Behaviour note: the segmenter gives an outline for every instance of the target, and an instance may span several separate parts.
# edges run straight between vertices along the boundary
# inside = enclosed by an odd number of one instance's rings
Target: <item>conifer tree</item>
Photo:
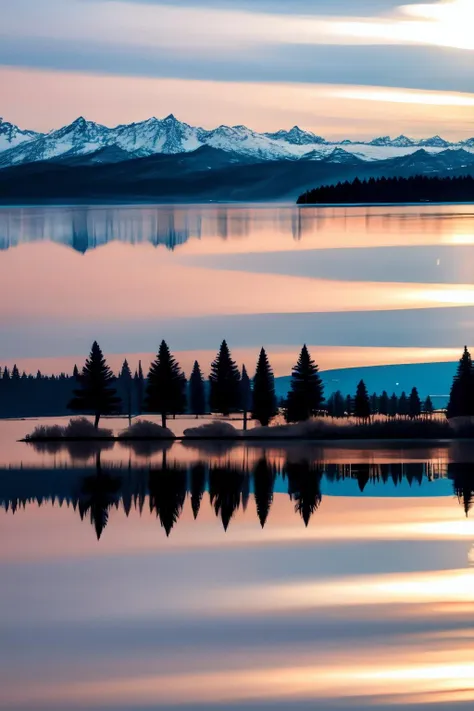
[[[243,412],[243,428],[245,432],[247,428],[248,413],[252,406],[252,390],[250,380],[245,365],[243,365],[242,370],[240,384],[240,406]]]
[[[369,397],[367,387],[362,379],[357,386],[357,390],[354,401],[354,415],[358,420],[366,421],[370,419],[371,414],[371,410]]]
[[[407,417],[409,413],[409,404],[407,396],[405,392],[403,391],[398,401],[398,414],[402,417]]]
[[[268,426],[271,420],[278,412],[276,401],[274,378],[273,372],[267,356],[266,351],[262,348],[260,352],[253,384],[252,418],[259,421],[262,426]]]
[[[474,414],[474,371],[470,351],[465,347],[464,352],[460,360],[456,374],[452,386],[447,412],[447,418],[473,416]]]
[[[127,359],[125,359],[122,366],[119,376],[119,380],[122,390],[125,395],[126,406],[129,422],[131,425],[132,413],[132,392],[133,380],[132,375]]]
[[[79,376],[79,371],[77,366],[75,363],[73,370],[73,378],[77,379]]]
[[[148,375],[145,402],[145,408],[147,412],[160,413],[162,418],[162,427],[166,427],[167,416],[185,413],[187,403],[186,390],[186,378],[175,358],[171,354],[167,344],[162,340],[156,359],[152,362]]]
[[[86,361],[79,379],[79,388],[73,391],[75,395],[68,405],[69,409],[81,412],[92,412],[95,418],[94,427],[98,428],[100,416],[114,414],[120,410],[121,401],[114,386],[115,378],[104,357],[98,343],[94,342],[88,359]]]
[[[381,395],[379,401],[379,414],[384,416],[388,416],[389,414],[389,398],[388,393],[384,390]]]
[[[394,418],[397,416],[398,412],[398,398],[397,396],[394,392],[390,398],[389,405],[389,413],[388,413],[390,418]]]
[[[15,381],[20,380],[20,373],[18,368],[16,364],[14,364],[11,374],[11,379]]]
[[[144,392],[144,376],[142,368],[141,360],[139,360],[138,369],[134,375],[134,382],[137,400],[137,409],[139,414],[142,414],[143,410]]]
[[[379,410],[379,399],[376,393],[373,393],[371,397],[370,398],[370,402],[371,414],[373,415],[378,414]]]
[[[190,407],[190,412],[198,418],[199,415],[203,415],[206,411],[205,402],[205,398],[204,379],[198,362],[195,360],[189,383]]]
[[[410,419],[416,419],[420,417],[421,413],[421,402],[418,391],[415,386],[410,393],[408,406],[409,414]]]
[[[209,379],[210,389],[210,407],[213,412],[221,413],[225,416],[240,409],[241,394],[240,391],[240,374],[236,363],[232,359],[228,346],[225,340],[222,343],[216,358],[211,365],[211,371]]]
[[[432,400],[430,396],[429,397],[428,395],[423,404],[423,413],[427,418],[431,418],[433,416],[434,412],[434,408]]]
[[[304,345],[302,349],[297,363],[293,369],[291,381],[291,388],[287,398],[286,411],[286,421],[291,422],[306,421],[321,410],[324,400],[324,390],[318,367],[310,355],[306,345]]]
[[[353,398],[349,395],[347,395],[345,401],[345,409],[347,417],[351,417],[353,413],[353,406],[354,408]]]
[[[327,405],[327,411],[329,416],[335,418],[344,418],[346,411],[346,401],[340,391],[336,391],[328,398]]]
[[[2,380],[8,381],[9,379],[10,381],[10,372],[7,366],[5,366],[2,376]]]

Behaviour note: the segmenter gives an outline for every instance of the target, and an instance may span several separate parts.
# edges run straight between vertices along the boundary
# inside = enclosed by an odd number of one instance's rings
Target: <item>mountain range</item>
[[[365,142],[346,140],[334,142],[298,127],[269,133],[258,133],[244,126],[222,126],[209,130],[183,123],[171,115],[163,119],[152,118],[142,122],[109,128],[81,117],[68,125],[48,133],[24,130],[0,118],[0,200],[34,199],[107,199],[119,196],[137,199],[261,200],[291,198],[308,188],[343,179],[399,175],[404,177],[415,174],[474,174],[474,137],[454,144],[438,136],[417,140],[401,135],[393,139],[387,136]]]

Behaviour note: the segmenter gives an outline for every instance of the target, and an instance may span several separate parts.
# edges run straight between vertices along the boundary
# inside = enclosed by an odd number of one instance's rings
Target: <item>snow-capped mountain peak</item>
[[[265,133],[264,135],[273,140],[285,141],[288,143],[299,146],[304,145],[325,144],[326,140],[320,136],[308,131],[303,130],[298,126],[296,125],[289,130],[282,130],[272,133]]]
[[[418,145],[422,146],[435,147],[443,148],[448,147],[452,144],[451,143],[442,138],[438,135],[425,139],[420,140]]]
[[[453,144],[439,136],[418,140],[400,134],[396,139],[385,135],[366,142],[347,139],[330,141],[296,125],[291,128],[269,133],[259,133],[243,125],[221,125],[213,129],[196,127],[181,121],[173,113],[163,118],[152,117],[143,121],[109,128],[80,116],[71,123],[46,134],[40,134],[30,131],[23,131],[16,126],[0,119],[0,167],[43,160],[60,160],[97,155],[97,160],[112,162],[156,154],[178,154],[191,152],[205,146],[256,161],[277,160],[296,160],[303,158],[314,161],[326,159],[332,162],[344,162],[362,160],[373,161],[397,157],[409,156],[422,148],[431,153],[462,148],[474,153],[474,138]]]
[[[32,140],[42,135],[34,131],[21,129],[16,125],[9,122],[0,117],[0,151],[5,151],[27,141]]]

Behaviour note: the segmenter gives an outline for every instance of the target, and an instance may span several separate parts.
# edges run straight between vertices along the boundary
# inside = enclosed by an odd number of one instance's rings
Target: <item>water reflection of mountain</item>
[[[57,209],[37,209],[29,208],[15,211],[7,210],[0,213],[0,250],[6,250],[21,244],[50,241],[70,247],[81,254],[113,242],[120,242],[128,244],[151,244],[156,247],[162,245],[171,250],[185,243],[191,238],[201,238],[202,220],[198,213],[169,208],[103,208],[84,207]]]
[[[410,213],[370,211],[354,213],[354,208],[303,209],[296,207],[256,208],[217,206],[145,206],[91,206],[6,208],[0,211],[0,251],[23,244],[49,241],[68,246],[81,254],[113,242],[120,242],[134,245],[151,244],[157,247],[161,245],[172,250],[194,238],[242,239],[254,235],[258,237],[261,233],[282,234],[296,241],[313,234],[326,231],[352,232],[355,226],[354,217],[359,219],[365,234],[393,232],[399,234],[413,229],[412,220],[422,220],[422,229],[433,234],[443,232],[452,233],[454,220],[472,219],[471,215],[415,212]]]
[[[343,482],[352,482],[360,493],[371,483],[373,496],[383,496],[385,487],[411,487],[415,496],[417,488],[441,478],[452,480],[452,490],[468,515],[474,498],[474,464],[445,464],[443,472],[431,462],[374,464],[337,464],[304,459],[295,462],[291,459],[274,461],[264,454],[252,464],[240,465],[232,461],[216,461],[209,459],[189,464],[168,460],[168,453],[164,450],[159,464],[108,463],[103,460],[104,454],[97,453],[92,464],[81,466],[58,465],[47,468],[27,467],[11,468],[0,471],[0,507],[15,513],[33,502],[40,506],[46,503],[70,506],[84,520],[89,519],[99,539],[107,524],[110,509],[121,507],[127,516],[134,509],[142,513],[145,506],[156,516],[168,537],[178,522],[188,497],[195,520],[199,516],[207,492],[209,504],[226,532],[237,511],[246,509],[249,497],[253,497],[257,516],[263,529],[270,516],[275,493],[287,494],[293,503],[295,511],[307,527],[323,501],[322,487],[330,484],[339,486],[342,494],[347,495]],[[357,492],[352,488],[351,497]]]

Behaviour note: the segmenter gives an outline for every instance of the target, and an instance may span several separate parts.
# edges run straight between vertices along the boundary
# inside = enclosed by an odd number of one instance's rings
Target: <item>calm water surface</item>
[[[424,709],[472,709],[474,700],[474,528],[469,513],[474,486],[474,445],[439,442],[436,446],[361,446],[357,444],[231,447],[102,448],[36,449],[16,441],[32,429],[32,422],[0,423],[0,708],[9,711],[148,711],[152,709],[260,711]],[[97,337],[116,369],[126,353],[133,367],[154,352],[161,338],[166,338],[188,372],[197,355],[205,371],[224,336],[239,362],[253,363],[260,345],[266,345],[277,375],[287,374],[303,341],[308,343],[322,368],[455,358],[474,330],[474,210],[470,207],[296,209],[288,206],[256,207],[157,207],[0,208],[0,285],[1,363],[50,372],[80,363]]]
[[[113,446],[97,451],[72,449],[40,451],[14,441],[31,429],[31,422],[5,422],[0,426],[0,611],[0,708],[10,711],[194,709],[238,710],[277,709],[471,709],[474,701],[474,614],[473,525],[468,512],[474,487],[474,445],[441,442],[431,448],[418,445],[362,447],[354,443],[325,446],[297,443],[286,448],[272,443],[247,446],[176,445],[145,450]]]
[[[312,347],[322,368],[383,363],[454,359],[474,328],[474,209],[470,206],[436,206],[315,209],[286,206],[207,206],[177,207],[102,207],[0,208],[0,291],[2,339],[1,358],[10,365],[16,359],[22,367],[47,371],[70,367],[86,355],[93,339],[97,337],[115,368],[126,353],[134,366],[140,356],[146,361],[164,336],[189,372],[196,354],[206,370],[223,336],[228,339],[238,360],[252,364],[262,343],[268,348],[277,375],[287,374],[303,341]]]

